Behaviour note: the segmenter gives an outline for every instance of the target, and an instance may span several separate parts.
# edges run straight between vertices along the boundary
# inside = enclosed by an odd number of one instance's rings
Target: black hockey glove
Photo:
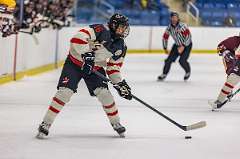
[[[82,57],[84,64],[83,62],[82,70],[84,74],[89,75],[91,74],[95,63],[94,61],[95,59],[95,53],[93,52],[87,52],[83,54],[82,53]]]
[[[122,80],[122,81],[116,84],[115,83],[113,87],[117,90],[119,95],[124,98],[130,100],[132,99],[131,90],[131,89],[128,84],[127,84],[125,80]]]

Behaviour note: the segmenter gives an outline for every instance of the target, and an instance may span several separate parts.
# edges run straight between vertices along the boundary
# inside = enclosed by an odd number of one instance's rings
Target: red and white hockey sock
[[[224,101],[231,92],[236,85],[237,85],[240,80],[240,76],[237,75],[233,73],[229,75],[226,82],[225,83],[217,99],[218,101],[223,102],[224,102]]]
[[[111,124],[115,124],[120,122],[119,113],[118,115],[118,110],[114,101],[113,97],[111,93],[108,89],[104,88],[97,88],[94,92],[98,99],[101,103],[103,106],[103,108]]]
[[[64,106],[65,104],[65,103],[69,102],[72,95],[73,95],[73,91],[67,88],[63,88],[63,87],[59,89],[56,94],[51,103],[43,120],[45,122],[51,125],[54,121],[56,117],[60,112]]]
[[[108,117],[111,124],[115,124],[120,122],[120,120],[117,107],[116,106],[114,101],[112,104],[108,105],[103,105],[103,108]]]

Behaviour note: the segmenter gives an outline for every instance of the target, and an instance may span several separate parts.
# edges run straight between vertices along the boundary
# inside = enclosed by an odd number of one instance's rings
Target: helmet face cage
[[[109,25],[111,30],[115,31],[117,28],[117,21],[113,19],[112,21],[111,19]]]
[[[128,24],[127,27],[124,32],[122,36],[124,37],[122,38],[125,38],[129,35],[130,31],[130,26]]]
[[[117,13],[115,14],[111,17],[109,22],[108,23],[109,27],[112,32],[116,34],[116,29],[117,31],[118,27],[123,27],[125,26],[126,28],[123,34],[124,35],[116,35],[119,36],[122,38],[124,38],[128,36],[129,34],[130,29],[128,21],[128,18],[125,16]]]
[[[219,56],[223,56],[223,54],[226,50],[226,47],[223,45],[221,45],[217,47],[217,51],[219,55]]]

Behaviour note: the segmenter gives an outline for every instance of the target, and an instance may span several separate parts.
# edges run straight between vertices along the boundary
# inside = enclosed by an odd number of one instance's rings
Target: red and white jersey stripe
[[[113,83],[117,83],[121,81],[122,81],[122,79],[121,75],[120,70],[123,64],[124,58],[122,57],[116,61],[111,58],[110,59],[107,64],[107,68],[106,71],[110,79]]]
[[[81,66],[83,62],[82,57],[81,55],[87,52],[95,51],[95,68],[106,67],[106,71],[109,77],[112,81],[113,83],[117,83],[121,81],[122,81],[121,75],[120,73],[120,69],[123,63],[124,57],[122,57],[117,60],[112,59],[113,54],[106,49],[102,44],[96,41],[96,36],[94,31],[93,28],[89,27],[84,27],[80,29],[79,30],[75,36],[71,39],[70,43],[70,52],[69,50],[71,60],[76,64],[80,66]]]

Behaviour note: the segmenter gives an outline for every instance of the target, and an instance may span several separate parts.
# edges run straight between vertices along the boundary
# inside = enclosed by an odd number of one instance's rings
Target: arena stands
[[[198,8],[200,13],[200,17],[202,21],[202,24],[206,26],[225,26],[240,27],[240,14],[239,9],[240,11],[240,0],[196,0],[195,4],[197,8]]]
[[[130,24],[135,25],[166,25],[168,24],[169,16],[169,8],[163,3],[159,0],[148,0],[145,5],[142,0],[137,0],[105,0],[101,1],[93,0],[78,0],[77,6],[77,10],[75,13],[77,18],[76,19],[78,23],[106,22],[104,21],[107,21],[102,17],[100,16],[102,12],[103,16],[104,14],[103,12],[109,13],[112,8],[113,13],[114,12],[118,12],[124,14],[129,17],[130,23]],[[99,8],[103,8],[100,11]]]

